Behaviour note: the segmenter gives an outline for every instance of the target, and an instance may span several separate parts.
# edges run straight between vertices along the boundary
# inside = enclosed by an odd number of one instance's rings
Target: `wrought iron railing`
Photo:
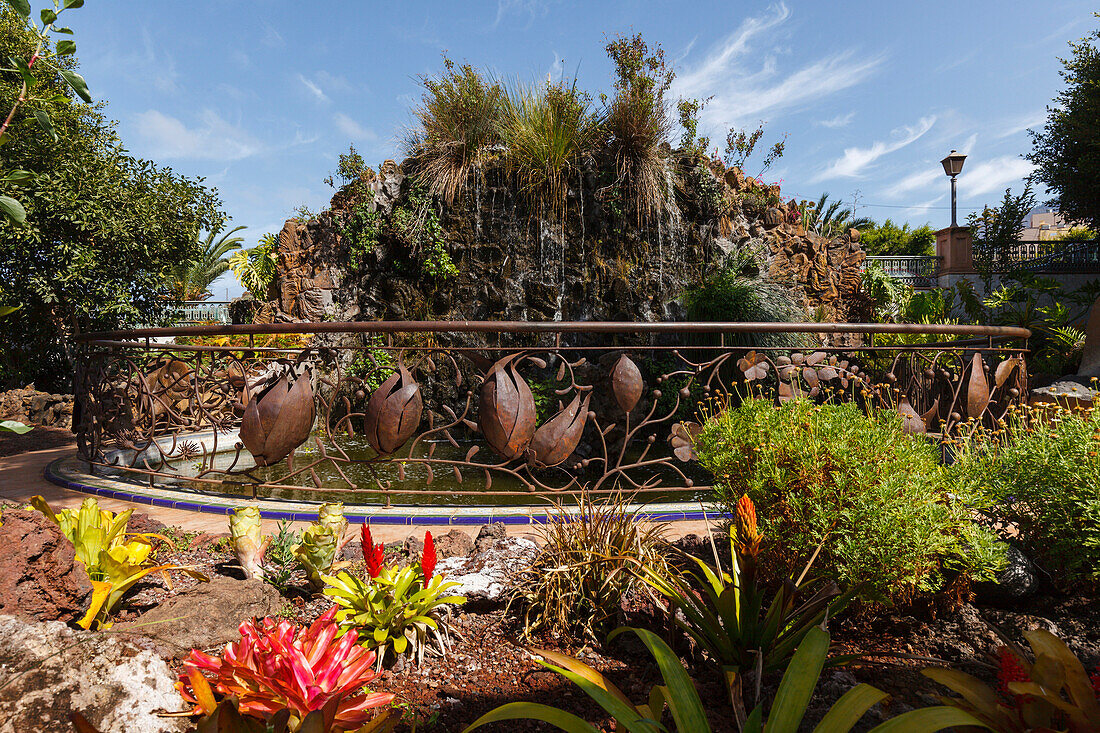
[[[937,256],[869,256],[865,258],[866,266],[875,265],[882,268],[887,275],[917,288],[929,288],[935,286],[941,258]]]
[[[978,269],[998,273],[1017,271],[1037,273],[1100,273],[1100,240],[1081,241],[1025,241],[994,245],[978,241],[973,243],[973,256],[975,265]]]
[[[996,421],[1026,393],[1025,328],[872,324],[521,322],[361,322],[150,329],[81,335],[74,426],[81,456],[98,470],[196,491],[265,496],[337,497],[354,503],[413,503],[430,500],[479,501],[489,490],[499,496],[547,498],[584,489],[600,494],[621,490],[655,497],[707,487],[710,478],[693,462],[692,444],[700,409],[715,409],[750,392],[784,400],[802,396],[815,400],[851,401],[899,412],[908,431],[950,433],[962,420]],[[778,337],[804,346],[753,347],[754,340]],[[187,344],[156,343],[167,337],[186,336]]]

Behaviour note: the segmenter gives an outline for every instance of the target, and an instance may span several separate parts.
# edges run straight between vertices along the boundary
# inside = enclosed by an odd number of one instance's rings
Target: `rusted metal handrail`
[[[287,323],[146,328],[84,333],[73,338],[81,342],[190,336],[261,335],[356,333],[499,333],[504,334],[543,333],[659,334],[700,333],[795,333],[814,334],[863,333],[886,334],[935,334],[1020,339],[1028,339],[1031,331],[1022,327],[950,324],[842,323],[728,322],[654,322],[566,321],[527,322],[523,321],[362,321],[351,322]]]

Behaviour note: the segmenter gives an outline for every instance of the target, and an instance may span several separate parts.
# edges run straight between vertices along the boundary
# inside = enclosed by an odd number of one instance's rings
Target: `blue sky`
[[[787,154],[764,177],[782,181],[784,195],[814,199],[823,192],[857,205],[859,215],[944,226],[949,222],[948,182],[937,162],[953,147],[969,154],[959,185],[960,219],[968,209],[997,201],[1007,185],[1018,189],[1030,166],[1018,156],[1030,149],[1026,129],[1041,124],[1045,107],[1060,88],[1058,56],[1099,23],[1085,1],[815,2],[792,0],[784,3],[501,0],[482,2],[295,2],[248,0],[93,0],[65,17],[76,33],[82,70],[96,99],[104,99],[130,152],[205,179],[219,190],[234,225],[243,224],[249,245],[267,231],[277,231],[298,204],[321,210],[333,192],[322,181],[351,142],[373,163],[399,154],[397,142],[419,93],[416,76],[440,71],[442,51],[508,79],[535,80],[554,74],[578,75],[582,87],[595,91],[609,88],[610,65],[602,49],[608,37],[637,32],[662,45],[679,70],[674,92],[685,97],[713,97],[701,118],[717,141],[730,125],[767,124],[766,142],[787,133]],[[241,292],[233,281],[222,280],[215,296]]]

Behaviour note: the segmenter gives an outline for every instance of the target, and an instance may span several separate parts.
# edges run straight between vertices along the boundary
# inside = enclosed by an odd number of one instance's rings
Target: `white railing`
[[[941,258],[937,256],[869,256],[865,258],[867,264],[873,263],[878,265],[891,277],[918,288],[929,288],[935,286]]]

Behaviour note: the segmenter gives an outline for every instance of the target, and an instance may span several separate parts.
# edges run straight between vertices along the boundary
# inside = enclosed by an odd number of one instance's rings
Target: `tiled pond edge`
[[[86,462],[74,455],[53,461],[45,467],[44,476],[48,481],[64,488],[86,494],[157,507],[221,515],[227,515],[240,506],[250,504],[258,505],[262,517],[274,520],[309,521],[316,519],[320,502],[296,502],[267,499],[250,500],[225,495],[205,494],[143,486],[94,475]],[[478,525],[496,522],[519,525],[539,524],[546,521],[547,506],[512,506],[504,507],[482,506],[443,507],[408,505],[381,506],[345,503],[345,515],[349,522],[402,525]],[[631,504],[626,507],[636,518],[653,521],[678,521],[721,520],[722,514],[718,507],[697,502],[669,502],[648,504]],[[572,513],[576,510],[568,506],[565,510]]]

